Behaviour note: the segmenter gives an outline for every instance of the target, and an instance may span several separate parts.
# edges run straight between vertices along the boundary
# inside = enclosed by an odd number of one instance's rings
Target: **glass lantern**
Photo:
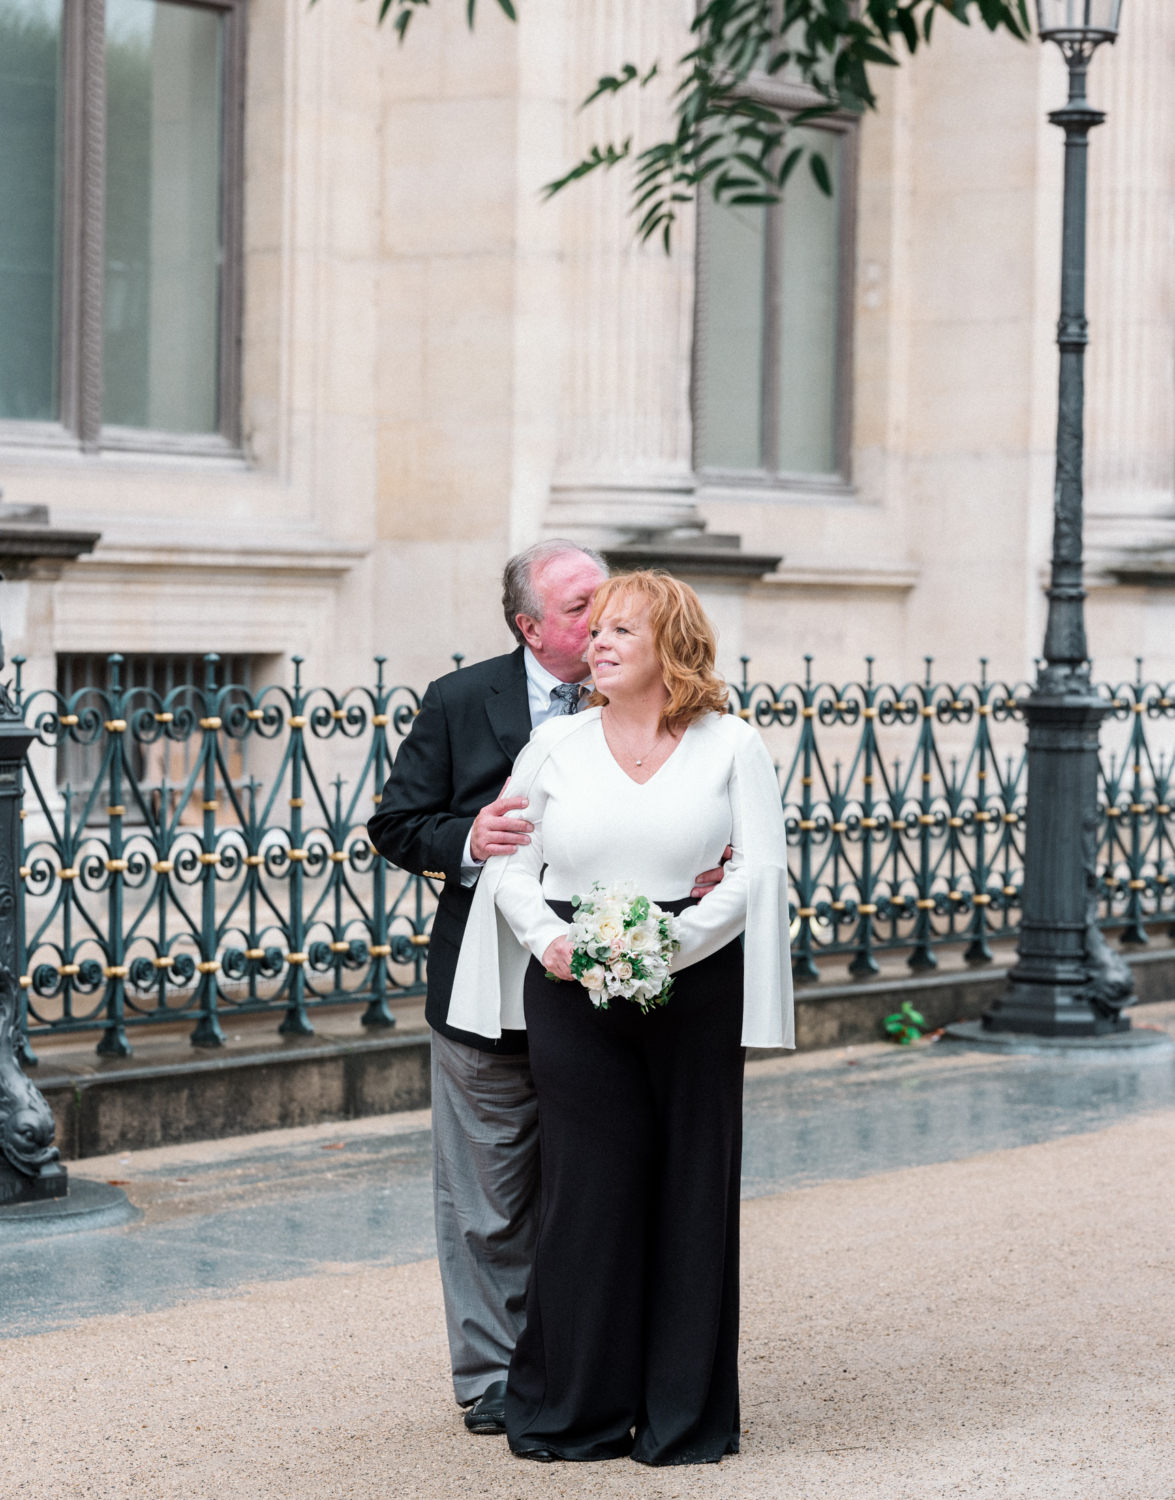
[[[1051,40],[1063,45],[1095,46],[1102,42],[1114,42],[1118,31],[1122,0],[1036,0],[1039,32],[1042,39]]]

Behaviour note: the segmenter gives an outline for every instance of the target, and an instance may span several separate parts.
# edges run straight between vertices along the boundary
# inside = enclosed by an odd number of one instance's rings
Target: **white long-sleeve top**
[[[620,769],[605,741],[599,708],[539,725],[515,763],[508,795],[528,797],[528,807],[518,814],[534,825],[530,844],[485,863],[464,935],[447,1018],[450,1025],[488,1037],[500,1036],[503,1028],[524,1028],[523,980],[530,953],[541,962],[550,942],[566,936],[568,925],[546,903],[587,895],[593,882],[631,881],[651,900],[666,902],[688,897],[698,871],[718,865],[727,843],[733,852],[720,886],[678,917],[681,946],[670,967],[675,972],[712,954],[745,930],[744,1045],[794,1047],[785,829],[775,770],[758,733],[735,716],[710,714],[687,728],[675,750],[649,781],[639,786]]]

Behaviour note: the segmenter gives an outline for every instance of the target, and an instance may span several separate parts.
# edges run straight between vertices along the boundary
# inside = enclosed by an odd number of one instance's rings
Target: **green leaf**
[[[790,150],[779,168],[773,165],[785,142],[786,129],[839,111],[861,112],[877,107],[868,70],[899,65],[895,49],[900,38],[909,53],[930,40],[934,17],[942,9],[962,24],[969,24],[972,6],[990,31],[1004,30],[1023,41],[1030,33],[1027,0],[702,0],[690,24],[690,47],[677,59],[669,121],[663,137],[635,154],[630,205],[637,240],[646,241],[658,234],[669,251],[679,204],[690,203],[708,180],[716,197],[728,201],[774,201],[798,159]],[[747,94],[745,84],[755,69],[775,75],[786,66],[825,100],[786,121],[761,99]],[[595,146],[564,174],[543,188],[546,199],[595,171],[606,170],[634,155],[630,141]],[[643,88],[661,72],[657,63],[643,71],[630,63],[598,79],[582,108],[634,83]],[[381,15],[392,14],[401,39],[414,6],[428,0],[381,0]],[[833,192],[828,166],[819,152],[811,152],[809,168],[825,196]],[[497,0],[504,13],[515,20],[514,0]],[[475,0],[466,0],[471,24]]]
[[[777,175],[776,182],[777,187],[782,190],[795,167],[803,155],[803,147],[795,147],[788,153],[781,166]]]
[[[898,11],[896,18],[910,52],[916,52],[919,40],[916,19],[911,8],[905,8]]]
[[[617,75],[606,75],[598,79],[596,85],[579,106],[581,111],[605,94],[618,92],[641,76],[633,63],[626,63]]]

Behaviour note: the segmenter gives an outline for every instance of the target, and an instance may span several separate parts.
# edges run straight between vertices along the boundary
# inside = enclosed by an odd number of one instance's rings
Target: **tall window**
[[[244,0],[0,0],[0,344],[0,438],[79,442],[86,447],[222,448],[237,441],[238,369],[240,126]]]
[[[853,138],[850,128],[800,127],[788,136],[789,144],[818,149],[828,167],[834,194],[825,196],[803,160],[789,178],[780,204],[764,207],[717,205],[706,195],[700,203],[694,390],[695,464],[716,479],[760,484],[810,478],[847,479],[849,438],[849,360]]]

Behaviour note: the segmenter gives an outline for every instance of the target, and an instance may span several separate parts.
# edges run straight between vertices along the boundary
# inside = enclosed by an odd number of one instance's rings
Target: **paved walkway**
[[[1175,1063],[1071,1065],[952,1052],[931,1046],[910,1053],[883,1048],[754,1064],[748,1084],[742,1364],[745,1451],[717,1467],[648,1471],[626,1462],[544,1468],[510,1459],[503,1440],[467,1437],[450,1401],[436,1264],[429,1256],[426,1117],[400,1117],[78,1164],[89,1175],[125,1179],[145,1215],[138,1226],[12,1248],[0,1279],[7,1338],[0,1346],[0,1490],[7,1495],[324,1500],[352,1497],[711,1496],[902,1500],[933,1496],[1173,1500],[1175,1478]],[[1149,1007],[1140,1020],[1168,1023],[1174,1007]]]

